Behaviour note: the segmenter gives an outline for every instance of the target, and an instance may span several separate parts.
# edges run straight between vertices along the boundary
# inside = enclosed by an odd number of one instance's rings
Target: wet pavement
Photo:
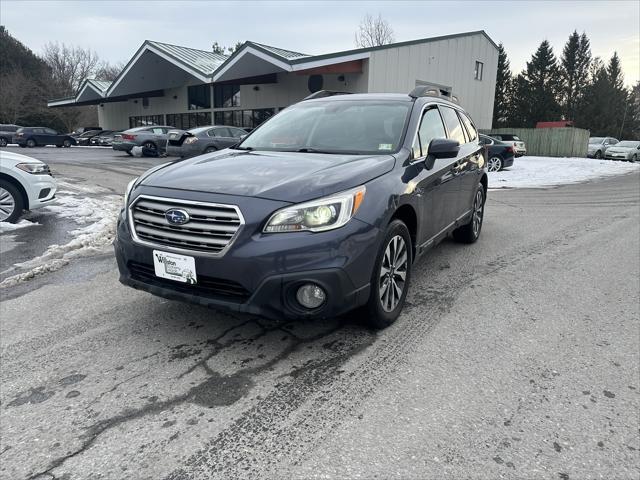
[[[0,291],[1,390],[0,395],[0,477],[14,479],[403,478],[597,478],[636,479],[640,473],[638,416],[640,412],[640,279],[640,176],[636,174],[549,190],[515,190],[490,193],[481,240],[469,247],[446,240],[415,265],[408,303],[397,323],[383,332],[373,332],[352,315],[326,321],[271,321],[250,316],[222,314],[197,306],[173,302],[120,286],[112,252],[75,258],[65,266]],[[161,159],[132,159],[107,150],[73,148],[65,151],[41,148],[23,152],[50,163],[57,175],[87,197],[121,195],[129,180]],[[43,251],[52,243],[67,242],[70,225],[52,213],[35,213],[41,225],[10,233],[19,244],[2,261],[2,268]]]

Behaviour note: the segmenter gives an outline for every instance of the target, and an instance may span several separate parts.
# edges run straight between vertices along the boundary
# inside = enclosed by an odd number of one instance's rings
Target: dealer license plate
[[[190,284],[196,284],[197,281],[194,257],[186,256],[157,250],[153,250],[153,256],[155,272],[156,276],[167,279]]]

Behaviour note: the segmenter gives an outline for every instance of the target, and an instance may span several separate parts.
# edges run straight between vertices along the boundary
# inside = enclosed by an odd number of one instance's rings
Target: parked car
[[[489,133],[488,136],[503,142],[510,144],[514,149],[515,157],[518,157],[526,155],[526,144],[518,136],[514,134],[494,133]]]
[[[223,149],[238,143],[241,139],[247,135],[246,131],[240,128],[214,125],[194,128],[185,132],[173,130],[169,132],[169,136],[167,148],[167,154],[182,157],[190,157]]]
[[[54,130],[46,127],[23,127],[18,129],[13,139],[13,143],[17,143],[22,148],[27,147],[32,148],[38,146],[54,145],[67,148],[76,144],[76,140],[72,136],[65,134],[61,134]]]
[[[112,148],[117,151],[125,151],[127,154],[132,155],[131,149],[136,146],[141,146],[147,149],[162,152],[166,151],[166,146],[170,130],[176,130],[175,127],[167,126],[144,126],[132,128],[114,136],[112,143]],[[182,132],[180,129],[176,131]]]
[[[480,144],[485,146],[487,150],[487,170],[490,172],[497,172],[513,165],[514,161],[514,149],[512,145],[498,140],[486,135],[480,134]]]
[[[102,130],[102,128],[98,126],[89,126],[85,127],[80,127],[74,130],[70,135],[76,137],[82,134],[83,133],[90,131],[98,130]]]
[[[633,141],[623,140],[605,150],[605,159],[620,160],[635,162],[640,158],[640,141]]]
[[[31,210],[39,208],[50,203],[54,200],[57,187],[56,181],[52,176],[48,165],[36,159],[23,155],[7,151],[0,151],[0,222],[6,222],[15,223],[21,215],[24,210]]]
[[[106,146],[111,147],[113,139],[117,134],[121,134],[123,132],[117,131],[107,130],[103,130],[100,134],[90,139],[89,144],[93,146]]]
[[[13,142],[13,137],[19,128],[23,128],[17,125],[11,124],[0,124],[0,147],[4,147]]]
[[[591,137],[589,139],[587,156],[591,158],[595,158],[599,159],[604,157],[607,148],[611,146],[619,143],[619,141],[612,137]]]
[[[401,313],[409,287],[413,260],[450,234],[458,241],[471,244],[480,237],[487,187],[484,153],[471,118],[461,107],[440,97],[425,96],[427,87],[418,87],[410,94],[343,94],[331,96],[322,91],[282,111],[258,127],[235,147],[157,166],[129,184],[117,226],[115,250],[122,283],[163,297],[276,318],[326,318],[360,307],[373,328],[389,326]]]
[[[77,145],[82,146],[86,146],[90,145],[90,140],[95,137],[96,137],[101,134],[102,130],[89,130],[75,137]]]

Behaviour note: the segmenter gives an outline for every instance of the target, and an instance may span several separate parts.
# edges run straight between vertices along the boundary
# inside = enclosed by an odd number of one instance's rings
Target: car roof
[[[428,95],[417,97],[413,97],[407,94],[397,93],[359,93],[357,94],[339,94],[305,100],[301,100],[305,103],[309,102],[356,101],[363,101],[380,100],[387,101],[416,102],[424,103],[437,102],[465,111],[462,106],[445,98],[446,97]]]

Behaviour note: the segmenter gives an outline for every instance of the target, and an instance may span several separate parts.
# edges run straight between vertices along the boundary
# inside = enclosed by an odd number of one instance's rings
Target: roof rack
[[[436,85],[419,85],[414,88],[409,94],[410,97],[415,98],[430,96],[439,97],[460,104],[459,99],[457,95],[453,95],[450,91],[446,89]]]
[[[303,100],[308,100],[333,96],[340,95],[348,95],[352,93],[350,92],[335,91],[325,90],[320,90],[304,98]]]

